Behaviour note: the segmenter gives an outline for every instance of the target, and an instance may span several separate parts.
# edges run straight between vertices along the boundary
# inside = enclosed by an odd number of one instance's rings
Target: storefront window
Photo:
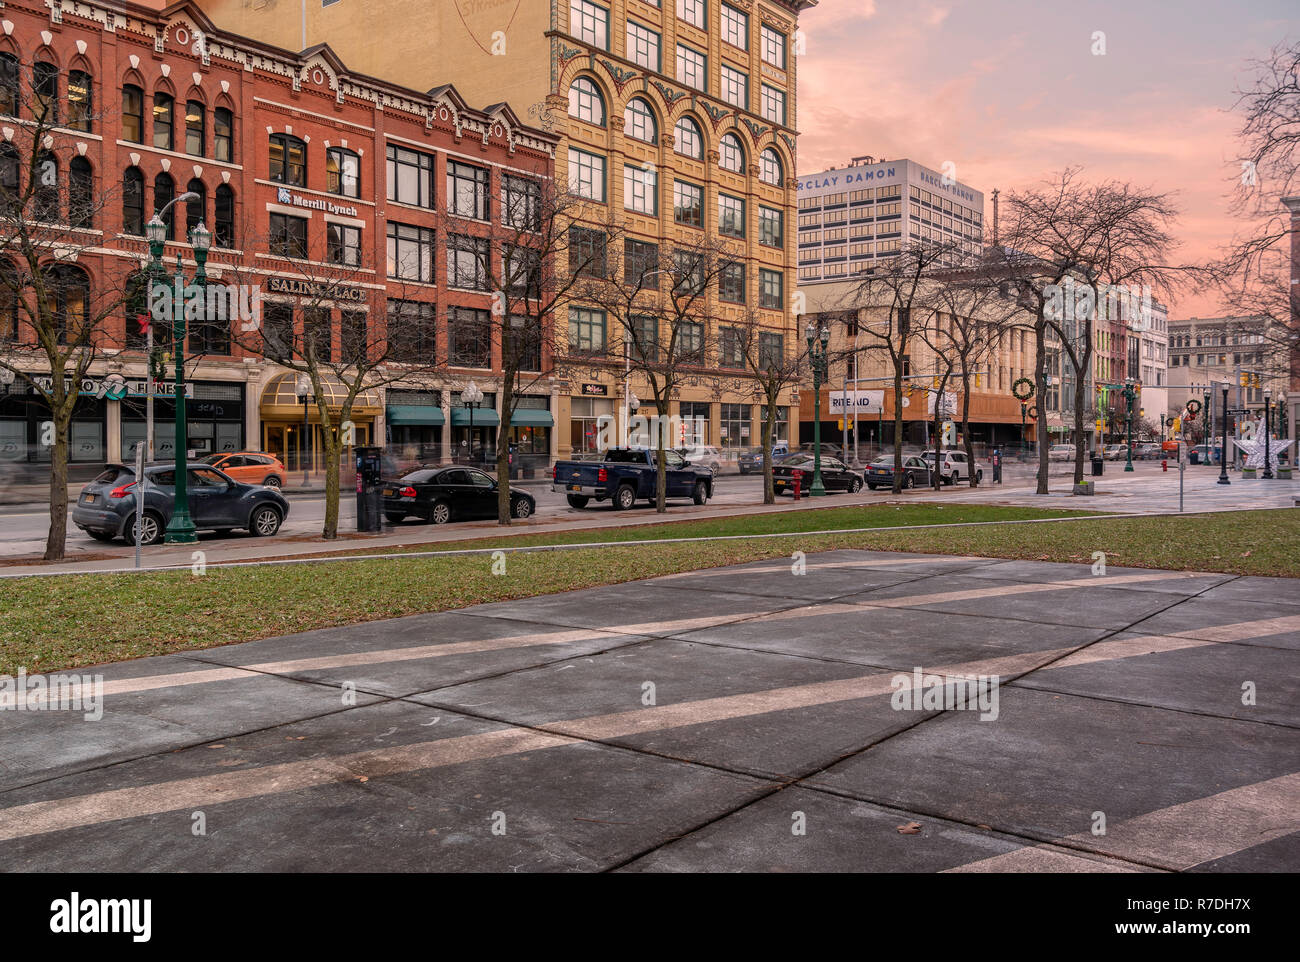
[[[788,407],[777,405],[773,441],[789,441]],[[762,420],[756,428],[755,443],[761,443],[762,433],[765,429],[767,414],[766,406],[762,406],[761,411]]]
[[[689,446],[710,445],[710,429],[711,404],[707,402],[680,402],[680,418],[685,428],[686,436],[685,444]]]
[[[724,403],[721,405],[720,446],[724,449],[742,449],[756,444],[751,429],[751,412],[749,404],[730,404]]]
[[[570,442],[574,455],[595,453],[599,450],[598,441],[602,425],[601,418],[613,419],[614,413],[614,403],[612,399],[581,398],[573,398],[570,403],[571,420],[570,429]]]

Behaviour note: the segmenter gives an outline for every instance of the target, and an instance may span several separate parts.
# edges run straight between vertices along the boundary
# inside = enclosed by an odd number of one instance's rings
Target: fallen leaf
[[[897,827],[897,831],[901,834],[912,835],[917,835],[921,833],[922,827],[920,823],[914,821]]]
[[[368,776],[361,775],[363,776],[357,776],[358,780],[361,782],[368,782]]]

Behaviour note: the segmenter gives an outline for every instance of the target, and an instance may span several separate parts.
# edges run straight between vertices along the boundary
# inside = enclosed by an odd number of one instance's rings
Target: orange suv
[[[286,469],[280,460],[273,456],[260,452],[229,452],[206,456],[200,463],[211,466],[242,483],[280,488],[286,475]]]

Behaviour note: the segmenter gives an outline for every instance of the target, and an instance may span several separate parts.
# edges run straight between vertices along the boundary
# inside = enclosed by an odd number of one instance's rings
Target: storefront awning
[[[445,418],[441,408],[431,405],[389,405],[386,410],[386,422],[392,425],[439,426],[445,424]]]
[[[260,401],[260,413],[263,420],[285,420],[301,422],[303,415],[303,405],[297,395],[296,382],[298,375],[289,370],[273,377],[263,390]],[[372,390],[362,389],[355,397],[351,411],[353,418],[369,418],[378,415],[382,409],[377,395]],[[331,412],[340,410],[349,389],[334,377],[322,374],[320,380]],[[319,411],[313,399],[308,405],[308,416],[313,421],[319,421]]]
[[[472,423],[474,427],[487,426],[496,426],[500,424],[499,416],[495,410],[478,408],[473,410]],[[463,407],[454,407],[451,411],[451,422],[453,426],[471,426],[471,415],[469,410]]]
[[[554,427],[554,421],[550,411],[541,409],[515,409],[511,419],[512,426],[533,427]]]

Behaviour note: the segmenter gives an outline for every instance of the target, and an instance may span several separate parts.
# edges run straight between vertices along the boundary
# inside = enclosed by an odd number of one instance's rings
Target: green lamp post
[[[823,481],[821,470],[820,431],[820,388],[826,379],[828,369],[827,364],[827,350],[830,334],[829,329],[823,325],[819,333],[811,321],[806,327],[806,339],[810,364],[812,369],[814,396],[814,476],[809,496],[823,496],[827,494]]]
[[[1134,472],[1132,457],[1132,430],[1134,401],[1137,393],[1132,379],[1126,379],[1122,394],[1126,403],[1126,432],[1127,436],[1126,447],[1126,463],[1124,471],[1129,472]]]
[[[205,265],[211,242],[211,236],[201,221],[188,235],[195,256],[196,268],[192,286],[187,284],[179,255],[170,296],[172,300],[172,336],[175,367],[174,380],[175,426],[175,498],[173,511],[165,533],[165,544],[197,544],[196,531],[189,510],[187,486],[188,448],[185,372],[186,305],[185,300],[187,291],[194,288],[201,290],[206,283]],[[161,278],[166,272],[162,260],[168,227],[156,213],[145,228],[151,254],[150,275]],[[187,199],[197,195],[183,195],[176,200]]]

